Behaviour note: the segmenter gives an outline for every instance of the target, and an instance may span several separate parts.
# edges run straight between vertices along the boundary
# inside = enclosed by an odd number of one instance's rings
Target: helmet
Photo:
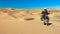
[[[46,9],[48,8],[43,8]]]

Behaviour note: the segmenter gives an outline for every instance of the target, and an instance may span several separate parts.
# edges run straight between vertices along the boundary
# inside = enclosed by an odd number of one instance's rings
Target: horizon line
[[[0,8],[1,9],[45,9],[43,8]],[[60,8],[46,8],[49,9],[60,9]]]

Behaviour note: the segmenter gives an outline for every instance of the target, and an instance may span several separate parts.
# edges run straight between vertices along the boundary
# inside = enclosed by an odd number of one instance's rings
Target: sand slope
[[[31,13],[33,12],[28,12],[27,14],[26,10],[24,13],[24,11],[20,12],[22,11],[12,12],[6,12],[6,13],[2,11],[0,13],[0,34],[60,34],[60,22],[59,24],[60,19],[57,17],[59,17],[57,12],[57,14],[55,13],[49,15],[50,17],[50,23],[52,23],[52,25],[48,26],[43,25],[43,21],[42,23],[40,19],[40,14],[39,13],[41,12],[35,12],[34,14],[34,11],[32,15]],[[31,21],[23,20],[27,18],[34,18],[34,20],[29,20]],[[25,14],[25,12],[26,12],[26,13]]]

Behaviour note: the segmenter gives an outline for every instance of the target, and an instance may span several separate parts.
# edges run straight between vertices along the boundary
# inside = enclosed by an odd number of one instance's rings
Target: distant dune
[[[50,19],[50,23],[53,23],[49,26],[47,26],[43,25],[42,21],[40,19],[41,15],[41,11],[44,9],[36,10],[37,9],[32,10],[20,9],[16,9],[8,8],[10,9],[7,8],[5,9],[0,9],[0,34],[60,34],[60,10],[54,9],[48,9],[48,11],[50,14],[49,15]],[[32,19],[30,20],[25,20],[27,19]]]

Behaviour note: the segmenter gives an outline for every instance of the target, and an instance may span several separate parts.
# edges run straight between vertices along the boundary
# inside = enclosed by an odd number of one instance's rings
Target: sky
[[[60,8],[60,0],[0,0],[0,8],[31,8],[29,9],[36,8]]]

